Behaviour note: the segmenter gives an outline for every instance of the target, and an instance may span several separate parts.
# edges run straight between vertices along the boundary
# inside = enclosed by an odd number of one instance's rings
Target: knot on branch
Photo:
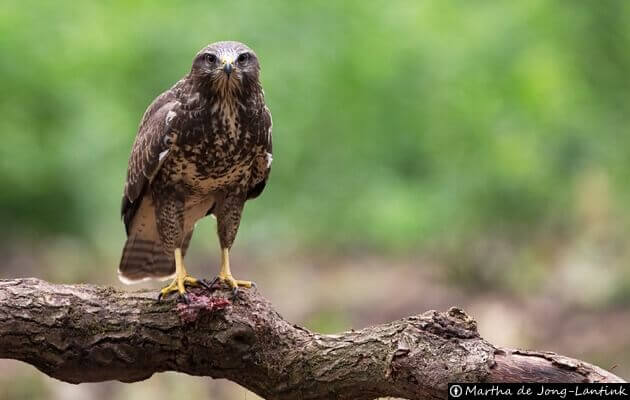
[[[461,309],[456,307],[452,307],[445,313],[440,312],[433,310],[428,311],[421,315],[409,317],[408,320],[415,326],[426,332],[432,333],[446,339],[456,338],[461,339],[474,339],[480,337],[477,329],[477,325],[476,321]]]

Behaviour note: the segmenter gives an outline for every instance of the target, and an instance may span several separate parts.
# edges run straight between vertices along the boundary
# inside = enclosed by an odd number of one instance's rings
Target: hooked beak
[[[233,65],[230,63],[226,63],[223,67],[223,71],[229,76],[233,70]]]
[[[234,60],[232,58],[228,57],[224,57],[220,59],[223,65],[223,70],[226,74],[229,77],[234,68],[233,64]]]

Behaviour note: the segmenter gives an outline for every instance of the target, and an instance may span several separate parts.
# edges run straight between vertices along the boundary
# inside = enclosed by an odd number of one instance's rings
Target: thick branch
[[[447,382],[524,382],[528,381],[567,382],[622,382],[621,378],[590,364],[551,353],[531,352],[497,348],[479,337],[475,321],[455,307],[445,313],[431,311],[390,323],[334,335],[322,335],[286,322],[256,290],[243,290],[238,301],[228,302],[221,290],[210,296],[202,291],[194,292],[191,305],[177,304],[176,300],[157,303],[152,292],[128,293],[109,288],[86,285],[56,285],[34,279],[0,280],[0,357],[21,360],[35,366],[47,375],[72,383],[114,380],[133,382],[148,378],[156,372],[175,371],[195,375],[229,379],[268,399],[369,399],[381,396],[396,396],[410,399],[445,398]]]

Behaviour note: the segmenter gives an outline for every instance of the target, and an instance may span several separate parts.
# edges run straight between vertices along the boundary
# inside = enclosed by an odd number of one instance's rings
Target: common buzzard
[[[247,46],[238,42],[227,41],[210,44],[196,54],[189,73],[172,87],[155,99],[144,114],[130,155],[121,211],[127,234],[119,269],[119,277],[125,284],[150,279],[166,279],[174,277],[172,283],[161,290],[159,298],[176,291],[185,299],[185,285],[197,285],[202,282],[188,275],[182,263],[197,220],[212,214],[217,218],[218,235],[222,252],[220,273],[216,279],[227,284],[236,291],[239,287],[252,287],[252,282],[234,279],[230,271],[229,253],[237,232],[245,202],[260,195],[268,179],[272,159],[271,114],[264,101],[264,95],[259,79],[260,66],[256,54]]]

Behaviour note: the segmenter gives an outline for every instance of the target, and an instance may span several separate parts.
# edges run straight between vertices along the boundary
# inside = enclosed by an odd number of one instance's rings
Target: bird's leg
[[[163,288],[158,296],[158,300],[169,295],[171,292],[178,292],[180,297],[187,301],[185,285],[193,286],[197,286],[201,283],[197,279],[189,276],[184,266],[182,254],[180,248],[176,248],[174,251],[176,271],[175,279],[167,286]]]
[[[239,287],[251,288],[253,284],[251,281],[237,280],[233,277],[230,268],[229,252],[237,233],[243,208],[246,200],[245,196],[236,194],[238,195],[228,196],[217,203],[216,211],[218,236],[222,251],[221,256],[221,269],[218,276],[215,279],[213,283],[217,281],[224,282],[236,293]]]
[[[221,268],[218,276],[214,280],[209,283],[201,281],[203,285],[207,287],[211,287],[218,281],[227,284],[233,291],[236,296],[239,287],[244,287],[248,288],[255,287],[255,283],[250,281],[238,280],[233,277],[231,273],[229,257],[229,248],[222,248],[221,264]]]
[[[221,268],[219,274],[215,280],[226,283],[230,287],[232,288],[235,293],[238,291],[238,287],[250,288],[256,285],[250,281],[241,280],[237,280],[232,276],[230,268],[229,253],[229,248],[223,248],[222,251],[221,264]]]

